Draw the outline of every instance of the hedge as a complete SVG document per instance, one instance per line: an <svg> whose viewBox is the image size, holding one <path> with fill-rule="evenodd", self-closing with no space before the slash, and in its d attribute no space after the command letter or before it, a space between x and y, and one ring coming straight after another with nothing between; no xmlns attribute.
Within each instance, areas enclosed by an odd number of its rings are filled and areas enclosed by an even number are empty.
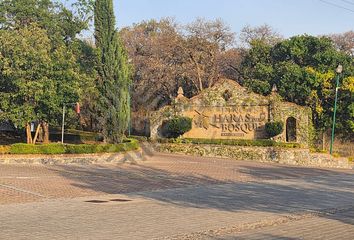
<svg viewBox="0 0 354 240"><path fill-rule="evenodd" d="M284 129L284 123L281 121L277 121L273 122L267 122L265 125L265 130L269 137L274 137L282 133Z"/></svg>
<svg viewBox="0 0 354 240"><path fill-rule="evenodd" d="M100 153L112 153L129 151L138 149L139 145L138 141L134 139L130 139L125 142L118 144L64 144L57 143L38 145L34 145L21 143L15 144L8 146L0 146L0 150L0 153L5 154L77 154ZM1 151L1 150L6 148L6 151Z"/></svg>
<svg viewBox="0 0 354 240"><path fill-rule="evenodd" d="M65 152L65 146L61 144L55 143L48 144L42 145L35 145L22 143L12 144L10 150L10 154L64 154Z"/></svg>
<svg viewBox="0 0 354 240"><path fill-rule="evenodd" d="M191 130L192 126L192 119L187 117L176 117L169 120L164 123L166 132L165 133L166 137L170 138L174 138L178 137Z"/></svg>
<svg viewBox="0 0 354 240"><path fill-rule="evenodd" d="M145 142L149 140L149 138L145 136L130 135L129 138L132 139L138 140L140 142Z"/></svg>
<svg viewBox="0 0 354 240"><path fill-rule="evenodd" d="M186 138L180 138L176 139L159 139L158 141L162 143L182 143L203 144L228 145L241 146L257 146L268 147L275 146L273 147L295 148L299 148L302 146L298 143L291 143L277 142L272 140L266 139L247 140L243 139L206 139Z"/></svg>

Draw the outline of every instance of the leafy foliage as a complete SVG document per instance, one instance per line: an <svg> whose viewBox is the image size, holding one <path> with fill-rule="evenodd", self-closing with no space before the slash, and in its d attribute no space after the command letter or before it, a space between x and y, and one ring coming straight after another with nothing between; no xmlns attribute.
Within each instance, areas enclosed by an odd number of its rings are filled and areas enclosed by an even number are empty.
<svg viewBox="0 0 354 240"><path fill-rule="evenodd" d="M251 42L251 49L249 50L241 64L241 68L243 79L242 84L250 89L255 92L265 95L269 94L272 86L271 81L274 75L274 71L270 54L271 50L271 46L259 40L255 40Z"/></svg>
<svg viewBox="0 0 354 240"><path fill-rule="evenodd" d="M20 143L16 144L11 145L10 153L13 154L64 154L65 152L65 146L62 144L57 143L41 145L32 145Z"/></svg>
<svg viewBox="0 0 354 240"><path fill-rule="evenodd" d="M3 112L2 117L12 121L16 126L23 126L30 121L41 120L54 123L60 113L60 108L63 102L76 102L79 96L78 89L78 83L80 76L73 53L63 45L53 50L46 31L35 25L30 26L11 31L1 30L0 39L0 53L1 65L0 77L1 89L0 93L1 99L0 105Z"/></svg>
<svg viewBox="0 0 354 240"><path fill-rule="evenodd" d="M354 116L351 111L351 104L354 100L352 78L354 73L353 62L353 58L349 55L336 49L331 39L324 37L318 37L303 35L294 37L282 41L272 46L260 40L252 41L251 48L246 55L241 65L242 67L243 85L260 94L268 95L271 90L271 86L276 85L279 93L285 100L302 105L311 106L313 113L313 120L317 130L323 131L331 127L331 121L333 113L334 94L335 86L335 70L338 64L344 65L344 72L340 77L342 81L339 94L338 115L337 129L343 134L347 136L353 136L353 122Z"/></svg>
<svg viewBox="0 0 354 240"><path fill-rule="evenodd" d="M0 149L4 149L7 151L3 153L18 154L72 154L105 153L110 153L123 152L135 150L139 148L139 144L137 140L131 139L126 140L128 141L118 144L63 144L56 143L41 145L32 145L20 143L9 146L4 147L0 146Z"/></svg>
<svg viewBox="0 0 354 240"><path fill-rule="evenodd" d="M274 137L282 133L284 129L284 123L280 121L277 121L273 122L267 122L265 125L265 129L269 137Z"/></svg>
<svg viewBox="0 0 354 240"><path fill-rule="evenodd" d="M73 10L70 10L60 3L56 1L48 0L2 0L0 3L0 28L2 29L9 30L26 27L35 23L42 29L45 29L53 43L63 41L70 41L75 39L77 34L88 27L88 24L90 20L89 12L87 0L80 0L81 4L74 4ZM75 9L78 14L73 13ZM86 2L86 5L82 4Z"/></svg>
<svg viewBox="0 0 354 240"><path fill-rule="evenodd" d="M82 61L85 52L78 46L84 42L77 39L76 35L88 26L88 18L76 14L59 3L49 0L5 0L0 2L0 97L0 119L10 120L18 129L27 128L27 142L32 143L32 138L29 128L29 122L36 121L41 124L45 136L49 137L48 124L58 124L61 120L61 109L64 103L71 103L79 101L85 94L84 88L94 81L90 72L83 65L88 63ZM77 116L70 114L73 118L77 121Z"/></svg>
<svg viewBox="0 0 354 240"><path fill-rule="evenodd" d="M250 146L269 147L273 147L294 148L299 148L301 147L299 143L289 143L277 142L272 140L266 139L249 140L243 139L203 139L183 138L181 139L159 139L159 142L164 143L182 143L203 144L209 144L224 145L245 146Z"/></svg>
<svg viewBox="0 0 354 240"><path fill-rule="evenodd" d="M174 138L178 137L191 130L192 126L192 119L187 117L177 117L169 120L165 123L167 137Z"/></svg>
<svg viewBox="0 0 354 240"><path fill-rule="evenodd" d="M131 79L131 70L128 61L127 55L121 41L115 28L115 18L113 10L113 0L97 0L95 6L95 36L97 51L97 62L96 64L99 77L97 83L97 87L99 91L99 104L98 109L100 118L99 123L106 141L112 143L117 143L122 141L125 132L128 126L130 114L130 95L129 91Z"/></svg>

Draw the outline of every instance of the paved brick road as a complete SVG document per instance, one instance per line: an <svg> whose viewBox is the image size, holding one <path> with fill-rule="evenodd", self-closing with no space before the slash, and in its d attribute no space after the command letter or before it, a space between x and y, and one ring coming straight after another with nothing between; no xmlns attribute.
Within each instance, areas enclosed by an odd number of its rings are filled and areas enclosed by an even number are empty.
<svg viewBox="0 0 354 240"><path fill-rule="evenodd" d="M305 168L218 159L159 154L138 165L72 166L52 166L0 165L0 239L317 239L354 239L354 171L347 171Z"/></svg>

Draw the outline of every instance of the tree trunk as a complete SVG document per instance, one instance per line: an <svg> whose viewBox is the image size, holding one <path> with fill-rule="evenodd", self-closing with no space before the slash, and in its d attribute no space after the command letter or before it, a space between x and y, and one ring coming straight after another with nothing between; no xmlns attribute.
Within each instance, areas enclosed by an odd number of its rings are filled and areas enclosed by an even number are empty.
<svg viewBox="0 0 354 240"><path fill-rule="evenodd" d="M198 79L200 91L201 93L203 90L203 86L201 74L201 71L198 63L196 63L197 67L196 65L197 69Z"/></svg>
<svg viewBox="0 0 354 240"><path fill-rule="evenodd" d="M39 130L37 141L40 142L44 143L43 142L43 137L44 133L43 132L43 127L41 123L41 126Z"/></svg>
<svg viewBox="0 0 354 240"><path fill-rule="evenodd" d="M32 140L31 129L31 125L32 124L28 123L26 125L26 132L27 144L32 144Z"/></svg>
<svg viewBox="0 0 354 240"><path fill-rule="evenodd" d="M41 127L41 124L38 124L35 134L34 138L32 142L33 144L37 144L36 143L38 137L39 131Z"/></svg>
<svg viewBox="0 0 354 240"><path fill-rule="evenodd" d="M43 142L44 144L48 144L49 142L49 124L46 122L42 122L41 125L42 125L43 135Z"/></svg>
<svg viewBox="0 0 354 240"><path fill-rule="evenodd" d="M200 93L203 89L202 79L201 76L201 72L198 62L197 62L192 54L189 54L191 63L195 65L197 74L197 82L192 81L196 87L197 88L197 92Z"/></svg>

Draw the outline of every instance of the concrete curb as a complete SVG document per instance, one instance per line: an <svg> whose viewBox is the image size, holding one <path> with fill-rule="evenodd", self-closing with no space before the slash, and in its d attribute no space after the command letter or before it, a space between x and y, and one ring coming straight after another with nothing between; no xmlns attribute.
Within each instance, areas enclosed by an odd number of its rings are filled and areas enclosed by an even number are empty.
<svg viewBox="0 0 354 240"><path fill-rule="evenodd" d="M129 163L133 164L144 160L143 150L140 147L138 150L121 153L111 153L89 154L82 154L48 155L0 155L0 164L36 164L53 165L78 164L82 165L97 164L108 164Z"/></svg>

